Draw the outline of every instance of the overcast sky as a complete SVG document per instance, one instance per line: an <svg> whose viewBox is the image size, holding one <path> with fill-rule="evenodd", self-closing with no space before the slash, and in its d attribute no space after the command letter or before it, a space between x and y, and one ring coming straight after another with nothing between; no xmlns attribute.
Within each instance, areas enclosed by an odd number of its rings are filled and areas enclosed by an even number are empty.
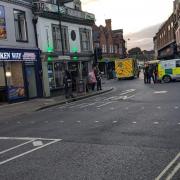
<svg viewBox="0 0 180 180"><path fill-rule="evenodd" d="M124 29L124 34L136 32L146 27L160 23L166 20L170 15L173 11L173 0L81 0L83 9L85 11L91 12L91 13L95 14L96 18L96 24L99 25L105 25L104 21L109 18L112 19L112 28L115 29Z"/></svg>

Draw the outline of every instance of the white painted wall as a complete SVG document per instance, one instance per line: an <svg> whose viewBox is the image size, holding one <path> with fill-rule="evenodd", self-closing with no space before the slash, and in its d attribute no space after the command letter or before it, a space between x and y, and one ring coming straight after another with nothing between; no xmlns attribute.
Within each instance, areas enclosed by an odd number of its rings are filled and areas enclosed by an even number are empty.
<svg viewBox="0 0 180 180"><path fill-rule="evenodd" d="M52 29L52 24L59 24L59 22L55 20L46 19L46 18L39 17L38 20L37 29L38 33L38 37L39 47L43 52L47 52L48 46L53 47ZM89 30L90 30L91 34L91 49L93 52L92 35L92 28L89 26L82 25L69 23L65 22L62 22L62 26L67 26L68 28L69 39L70 51L71 52L74 47L78 48L78 52L80 53L81 52L80 39L79 28L85 28ZM71 32L73 29L76 33L76 40L74 41L71 40Z"/></svg>
<svg viewBox="0 0 180 180"><path fill-rule="evenodd" d="M0 49L1 47L12 48L27 48L29 49L34 48L36 47L35 42L34 30L32 20L33 17L31 9L17 5L0 1L0 5L4 6L5 10L6 27L7 35L7 39L5 40L0 40ZM25 11L27 24L28 34L28 42L16 42L15 32L14 21L13 9L15 9Z"/></svg>

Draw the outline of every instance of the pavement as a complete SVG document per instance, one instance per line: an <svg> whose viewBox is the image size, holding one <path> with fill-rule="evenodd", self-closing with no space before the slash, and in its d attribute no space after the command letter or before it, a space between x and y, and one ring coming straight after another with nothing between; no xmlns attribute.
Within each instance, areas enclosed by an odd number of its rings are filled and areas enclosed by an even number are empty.
<svg viewBox="0 0 180 180"><path fill-rule="evenodd" d="M66 99L64 95L48 98L38 98L27 101L20 102L11 104L5 104L0 106L0 115L1 119L8 118L13 116L17 116L23 114L31 113L35 111L37 111L48 108L54 106L65 104L84 99L106 93L113 90L113 88L111 87L107 87L106 82L108 81L104 80L103 81L103 90L97 91L91 91L88 93L84 93L80 94L74 93L74 96L76 97L72 98Z"/></svg>
<svg viewBox="0 0 180 180"><path fill-rule="evenodd" d="M180 86L180 82L176 82L165 84L144 84L142 78L124 81L111 80L106 83L106 87L113 87L113 91L70 103L55 106L30 113L14 116L11 113L11 117L0 120L0 179L5 180L71 180L156 180L180 180L180 143L179 139L180 135L180 96L179 92Z"/></svg>

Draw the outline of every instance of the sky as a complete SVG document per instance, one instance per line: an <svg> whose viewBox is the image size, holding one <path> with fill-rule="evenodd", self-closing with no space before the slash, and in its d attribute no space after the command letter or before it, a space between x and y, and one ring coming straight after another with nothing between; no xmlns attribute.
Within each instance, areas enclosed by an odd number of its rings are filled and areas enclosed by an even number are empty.
<svg viewBox="0 0 180 180"><path fill-rule="evenodd" d="M164 22L170 15L173 11L173 0L81 0L83 10L91 13L95 14L96 18L96 24L99 25L105 25L105 19L111 19L112 21L112 29L123 29L125 34L133 33L138 31L149 26L158 24Z"/></svg>

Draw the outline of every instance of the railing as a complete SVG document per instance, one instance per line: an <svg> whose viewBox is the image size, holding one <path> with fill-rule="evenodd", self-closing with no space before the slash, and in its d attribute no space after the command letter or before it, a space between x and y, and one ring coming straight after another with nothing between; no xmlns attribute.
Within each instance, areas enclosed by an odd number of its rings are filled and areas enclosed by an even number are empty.
<svg viewBox="0 0 180 180"><path fill-rule="evenodd" d="M62 15L66 15L72 17L83 19L91 20L95 20L95 18L94 14L88 13L89 12L80 11L70 8L63 6L59 6L59 12L58 11L58 5L54 4L47 3L42 1L38 1L40 2L33 2L34 12L36 14L37 14L45 12L59 13L60 12Z"/></svg>

